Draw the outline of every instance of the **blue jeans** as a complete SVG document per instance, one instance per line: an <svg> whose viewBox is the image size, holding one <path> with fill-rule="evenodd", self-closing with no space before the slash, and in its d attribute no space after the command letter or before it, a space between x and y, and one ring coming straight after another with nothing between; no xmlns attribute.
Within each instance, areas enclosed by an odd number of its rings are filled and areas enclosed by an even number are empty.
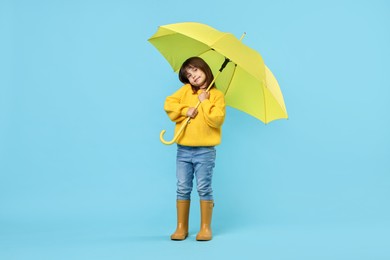
<svg viewBox="0 0 390 260"><path fill-rule="evenodd" d="M194 147L178 145L177 152L177 192L177 200L190 200L194 176L196 177L197 189L200 199L201 200L213 200L212 180L213 170L215 165L216 151L214 146L206 147Z"/></svg>

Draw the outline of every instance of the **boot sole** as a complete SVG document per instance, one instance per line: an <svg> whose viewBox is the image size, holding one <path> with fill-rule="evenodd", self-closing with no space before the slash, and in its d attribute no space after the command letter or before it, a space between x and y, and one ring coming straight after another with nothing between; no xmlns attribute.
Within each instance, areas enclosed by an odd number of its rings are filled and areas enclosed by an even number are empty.
<svg viewBox="0 0 390 260"><path fill-rule="evenodd" d="M183 237L172 237L171 235L171 240L177 241L181 241L186 239L188 236L188 234Z"/></svg>

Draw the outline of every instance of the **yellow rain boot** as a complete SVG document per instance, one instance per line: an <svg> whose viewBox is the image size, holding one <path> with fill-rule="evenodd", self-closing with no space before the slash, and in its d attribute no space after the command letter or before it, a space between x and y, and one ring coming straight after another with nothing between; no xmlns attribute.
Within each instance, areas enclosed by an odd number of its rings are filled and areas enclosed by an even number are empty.
<svg viewBox="0 0 390 260"><path fill-rule="evenodd" d="M177 227L175 232L171 235L171 239L174 240L185 240L188 235L188 222L189 218L190 200L177 200L176 207L177 205Z"/></svg>
<svg viewBox="0 0 390 260"><path fill-rule="evenodd" d="M201 225L200 230L196 237L196 240L201 241L208 241L212 239L212 233L211 226L212 214L214 205L214 201L212 200L209 201L203 200L200 201L201 213Z"/></svg>

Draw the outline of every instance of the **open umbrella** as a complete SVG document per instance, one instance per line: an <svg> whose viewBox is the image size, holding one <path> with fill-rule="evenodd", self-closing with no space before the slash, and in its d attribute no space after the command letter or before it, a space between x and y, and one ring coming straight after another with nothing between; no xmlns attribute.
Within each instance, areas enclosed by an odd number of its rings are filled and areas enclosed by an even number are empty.
<svg viewBox="0 0 390 260"><path fill-rule="evenodd" d="M155 34L147 40L154 45L170 64L173 70L177 72L182 64L187 58L195 56L200 57L206 61L215 75L214 79L217 86L225 95L225 101L227 105L242 111L251 115L265 123L278 119L287 118L287 111L284 102L283 96L276 80L272 73L264 63L261 54L242 43L243 35L240 40L232 34L219 31L205 24L190 22L160 26ZM160 140L165 144L170 144L174 143L190 120L189 116L186 122L182 126L171 141L165 141L163 137L165 130L160 133ZM212 82L207 90L208 91L210 87L214 82Z"/></svg>

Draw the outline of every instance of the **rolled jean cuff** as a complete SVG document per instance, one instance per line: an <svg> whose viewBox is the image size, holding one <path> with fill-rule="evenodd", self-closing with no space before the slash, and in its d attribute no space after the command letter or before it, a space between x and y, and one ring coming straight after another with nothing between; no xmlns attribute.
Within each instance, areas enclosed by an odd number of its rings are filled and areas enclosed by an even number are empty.
<svg viewBox="0 0 390 260"><path fill-rule="evenodd" d="M213 196L211 195L209 196L200 196L199 199L202 200L210 201L213 200Z"/></svg>
<svg viewBox="0 0 390 260"><path fill-rule="evenodd" d="M177 195L177 200L190 200L191 198L191 196L181 196Z"/></svg>

